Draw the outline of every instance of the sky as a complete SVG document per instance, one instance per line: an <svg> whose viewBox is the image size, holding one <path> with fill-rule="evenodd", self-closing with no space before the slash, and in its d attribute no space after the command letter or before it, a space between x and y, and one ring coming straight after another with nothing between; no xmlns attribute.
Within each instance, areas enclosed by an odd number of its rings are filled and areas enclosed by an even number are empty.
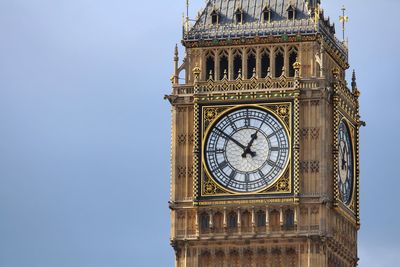
<svg viewBox="0 0 400 267"><path fill-rule="evenodd" d="M173 70L173 46L181 41L181 15L185 7L185 0L164 1L112 0L0 0L0 267L83 267L174 266L173 251L169 244L169 189L170 105L162 97L171 91L169 78ZM398 194L400 182L397 166L399 158L400 118L397 114L398 100L398 71L400 32L397 21L400 0L322 0L325 11L336 23L342 4L346 5L350 19L347 25L347 34L349 38L351 68L356 68L361 97L361 113L368 126L361 131L361 218L362 226L359 236L360 267L398 266L395 259L400 249ZM190 14L195 14L204 4L204 0L191 0Z"/></svg>

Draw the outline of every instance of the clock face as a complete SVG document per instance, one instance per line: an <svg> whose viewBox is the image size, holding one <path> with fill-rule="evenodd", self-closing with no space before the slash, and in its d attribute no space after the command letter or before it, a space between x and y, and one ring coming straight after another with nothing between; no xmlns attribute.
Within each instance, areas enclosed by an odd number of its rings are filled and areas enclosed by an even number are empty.
<svg viewBox="0 0 400 267"><path fill-rule="evenodd" d="M215 124L213 125L205 139L204 154L206 166L208 171L219 184L230 191L246 193L256 192L266 188L274 183L283 173L289 161L290 147L288 134L282 123L274 116L266 110L252 107L236 109L221 116Z"/></svg>
<svg viewBox="0 0 400 267"><path fill-rule="evenodd" d="M353 154L352 147L351 138L347 124L342 120L339 126L339 140L338 175L338 184L342 202L349 205L352 195L353 183L353 173L354 168L353 161Z"/></svg>

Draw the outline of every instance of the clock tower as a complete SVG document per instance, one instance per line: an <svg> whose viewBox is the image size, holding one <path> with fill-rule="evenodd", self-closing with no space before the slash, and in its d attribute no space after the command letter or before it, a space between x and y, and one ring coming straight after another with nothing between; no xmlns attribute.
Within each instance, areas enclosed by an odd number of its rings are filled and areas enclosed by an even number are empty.
<svg viewBox="0 0 400 267"><path fill-rule="evenodd" d="M185 22L182 43L186 51L183 63L179 64L178 48L175 49L172 93L166 97L171 104L172 119L171 160L171 193L169 205L171 212L171 243L175 253L175 267L276 267L280 266L343 267L358 266L357 233L359 229L359 129L362 124L359 114L359 92L354 71L350 87L346 82L345 73L348 68L348 44L335 38L335 28L325 16L319 0L208 0L192 26Z"/></svg>

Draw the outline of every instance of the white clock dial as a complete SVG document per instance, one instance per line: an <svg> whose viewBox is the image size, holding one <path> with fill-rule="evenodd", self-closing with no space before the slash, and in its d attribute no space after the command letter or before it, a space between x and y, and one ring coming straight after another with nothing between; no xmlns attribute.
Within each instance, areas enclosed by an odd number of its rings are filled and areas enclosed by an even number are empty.
<svg viewBox="0 0 400 267"><path fill-rule="evenodd" d="M209 172L219 184L228 189L237 192L256 192L269 186L275 182L283 173L288 163L290 147L288 134L282 123L274 116L266 110L252 107L236 109L224 115L213 125L205 139L205 149L204 153L206 166Z"/></svg>
<svg viewBox="0 0 400 267"><path fill-rule="evenodd" d="M338 180L339 190L342 202L349 205L352 196L353 184L353 155L351 138L347 124L342 120L339 126L339 134L338 139L339 143L338 166Z"/></svg>

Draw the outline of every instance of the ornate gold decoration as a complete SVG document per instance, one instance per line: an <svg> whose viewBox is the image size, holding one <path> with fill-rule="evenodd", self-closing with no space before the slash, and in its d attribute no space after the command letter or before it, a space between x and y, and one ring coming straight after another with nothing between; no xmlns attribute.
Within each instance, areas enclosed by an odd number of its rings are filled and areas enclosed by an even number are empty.
<svg viewBox="0 0 400 267"><path fill-rule="evenodd" d="M266 108L280 119L286 126L288 131L288 135L291 136L291 132L294 128L291 124L292 110L292 102L282 102L278 103L268 103L257 105L222 105L202 106L202 138L204 137L206 129L207 129L225 112L230 108L242 106L257 106ZM216 182L203 170L204 166L197 165L201 167L200 168L201 189L200 196L227 196L242 195L244 194L231 192L222 187ZM284 173L274 184L260 192L248 194L246 195L267 194L286 194L292 192L292 176L291 172L292 160L290 159L286 170ZM197 164L201 164L200 163L197 159Z"/></svg>
<svg viewBox="0 0 400 267"><path fill-rule="evenodd" d="M216 194L217 189L216 185L212 182L206 182L204 185L204 190L203 192L207 195L212 195Z"/></svg>

